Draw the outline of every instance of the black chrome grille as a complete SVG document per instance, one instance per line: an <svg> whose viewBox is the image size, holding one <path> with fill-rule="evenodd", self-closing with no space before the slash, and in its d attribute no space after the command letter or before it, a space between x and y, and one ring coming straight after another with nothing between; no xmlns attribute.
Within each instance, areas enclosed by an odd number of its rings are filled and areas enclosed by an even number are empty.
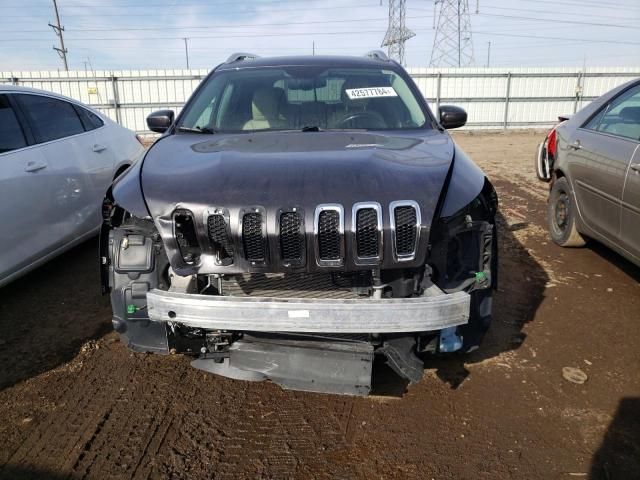
<svg viewBox="0 0 640 480"><path fill-rule="evenodd" d="M280 214L280 253L283 262L299 264L303 261L304 243L304 231L302 217L299 212L285 212Z"/></svg>
<svg viewBox="0 0 640 480"><path fill-rule="evenodd" d="M341 257L340 240L341 242L340 221L340 215L338 211L334 210L324 210L319 213L318 220L318 251L320 260L339 260Z"/></svg>
<svg viewBox="0 0 640 480"><path fill-rule="evenodd" d="M414 206L396 206L394 210L395 230L395 236L396 254L400 256L412 255L415 251L417 235L417 213Z"/></svg>
<svg viewBox="0 0 640 480"><path fill-rule="evenodd" d="M421 213L419 205L413 200L392 201L387 207L375 201L358 202L348 206L350 215L345 218L343 205L336 203L317 204L313 217L307 221L304 212L298 208L283 207L275 212L273 219L263 206L241 207L240 212L231 214L226 208L216 206L207 211L203 227L208 238L206 251L214 254L214 264L225 266L246 262L252 266L269 267L276 271L296 271L308 263L323 267L343 267L348 260L350 266L381 265L389 268L390 262L408 262L416 259L421 231ZM179 208L174 215L176 240L183 258L189 263L198 261L201 254L195 228L195 217L188 211ZM389 249L390 257L389 261L383 258L383 244L388 238L390 245ZM349 232L344 232L345 220L348 220Z"/></svg>
<svg viewBox="0 0 640 480"><path fill-rule="evenodd" d="M378 214L374 208L360 208L356 214L356 246L357 256L361 258L371 257L375 257L379 255L379 235Z"/></svg>
<svg viewBox="0 0 640 480"><path fill-rule="evenodd" d="M207 225L209 238L217 252L218 256L221 260L233 258L234 252L233 243L231 242L229 233L224 215L220 214L215 214L208 217Z"/></svg>
<svg viewBox="0 0 640 480"><path fill-rule="evenodd" d="M246 213L243 217L242 224L242 237L245 256L248 261L255 262L264 262L266 258L266 244L265 237L263 233L263 217L261 212Z"/></svg>

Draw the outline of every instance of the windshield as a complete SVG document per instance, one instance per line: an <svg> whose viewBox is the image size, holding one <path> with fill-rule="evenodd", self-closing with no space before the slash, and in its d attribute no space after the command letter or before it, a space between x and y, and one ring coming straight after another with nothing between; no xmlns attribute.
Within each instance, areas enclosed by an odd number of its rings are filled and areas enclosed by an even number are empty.
<svg viewBox="0 0 640 480"><path fill-rule="evenodd" d="M426 122L425 113L404 79L394 71L374 68L333 68L305 66L285 67L250 68L215 73L200 91L185 113L180 128L221 132L288 130L315 128L324 130L341 129L401 130L424 127Z"/></svg>

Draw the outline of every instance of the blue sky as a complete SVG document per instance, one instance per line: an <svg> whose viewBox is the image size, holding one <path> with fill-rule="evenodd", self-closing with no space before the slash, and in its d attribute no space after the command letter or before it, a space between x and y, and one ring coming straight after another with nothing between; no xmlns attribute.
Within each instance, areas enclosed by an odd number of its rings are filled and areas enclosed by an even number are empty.
<svg viewBox="0 0 640 480"><path fill-rule="evenodd" d="M379 48L387 27L388 0L351 0L104 0L58 0L65 33L70 69L84 70L87 61L97 70L120 69L185 68L184 37L188 38L191 68L211 68L235 51L248 51L262 55L311 54L314 41L317 54L360 54L373 48ZM640 66L640 2L633 0L606 2L594 0L480 0L476 15L476 0L469 0L476 66L484 66L487 61L488 42L491 41L491 66L636 66ZM0 0L0 71L59 69L62 64L52 47L58 40L47 23L55 21L51 0ZM417 35L406 43L406 62L408 66L427 66L434 41L434 0L407 0L406 23Z"/></svg>

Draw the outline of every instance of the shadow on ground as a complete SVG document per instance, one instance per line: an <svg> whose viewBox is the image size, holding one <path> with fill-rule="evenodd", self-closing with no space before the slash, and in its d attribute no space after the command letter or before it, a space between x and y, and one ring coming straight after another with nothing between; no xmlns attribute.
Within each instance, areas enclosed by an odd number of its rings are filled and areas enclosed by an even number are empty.
<svg viewBox="0 0 640 480"><path fill-rule="evenodd" d="M640 283L640 267L635 265L620 255L604 245L597 241L589 239L586 246L592 251L622 271L636 282Z"/></svg>
<svg viewBox="0 0 640 480"><path fill-rule="evenodd" d="M426 361L426 368L435 368L439 378L450 385L454 389L459 387L470 374L464 363L477 363L497 356L502 353L520 348L526 339L526 335L522 330L524 325L533 319L538 308L544 297L544 291L549 278L543 267L533 258L525 247L515 236L513 232L526 228L526 224L520 223L509 225L502 214L498 213L496 219L498 228L499 266L498 290L493 293L493 321L479 349L469 354L456 354Z"/></svg>
<svg viewBox="0 0 640 480"><path fill-rule="evenodd" d="M4 466L0 472L0 480L68 480L73 477L66 475L58 475L51 472L31 468L10 466Z"/></svg>
<svg viewBox="0 0 640 480"><path fill-rule="evenodd" d="M593 457L588 480L640 479L640 398L623 398L620 402L613 420L608 428L601 445Z"/></svg>
<svg viewBox="0 0 640 480"><path fill-rule="evenodd" d="M438 377L456 390L470 374L465 364L481 362L505 352L517 349L525 342L526 334L522 332L523 326L532 320L544 296L544 291L549 278L543 267L535 260L515 236L514 232L527 227L527 222L509 225L502 214L498 212L497 221L499 233L499 280L498 291L494 292L493 303L493 321L479 349L469 354L451 354L427 357L425 361L425 369L435 369ZM375 366L379 369L374 374L374 389L372 393L377 395L399 397L406 391L407 382L385 365Z"/></svg>
<svg viewBox="0 0 640 480"><path fill-rule="evenodd" d="M98 241L94 238L69 251L23 277L0 289L0 365L0 390L59 366L73 358L86 341L98 338L111 329L109 301L101 296L97 261Z"/></svg>

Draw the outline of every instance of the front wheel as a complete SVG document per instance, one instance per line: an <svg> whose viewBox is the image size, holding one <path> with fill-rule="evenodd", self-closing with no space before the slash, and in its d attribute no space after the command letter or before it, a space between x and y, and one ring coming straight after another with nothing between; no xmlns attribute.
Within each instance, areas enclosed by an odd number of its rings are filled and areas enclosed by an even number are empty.
<svg viewBox="0 0 640 480"><path fill-rule="evenodd" d="M548 202L547 213L548 226L551 238L557 244L563 247L580 247L585 244L585 240L578 231L576 227L576 220L577 210L575 206L574 198L571 192L568 181L564 177L560 177L554 183L551 189Z"/></svg>

